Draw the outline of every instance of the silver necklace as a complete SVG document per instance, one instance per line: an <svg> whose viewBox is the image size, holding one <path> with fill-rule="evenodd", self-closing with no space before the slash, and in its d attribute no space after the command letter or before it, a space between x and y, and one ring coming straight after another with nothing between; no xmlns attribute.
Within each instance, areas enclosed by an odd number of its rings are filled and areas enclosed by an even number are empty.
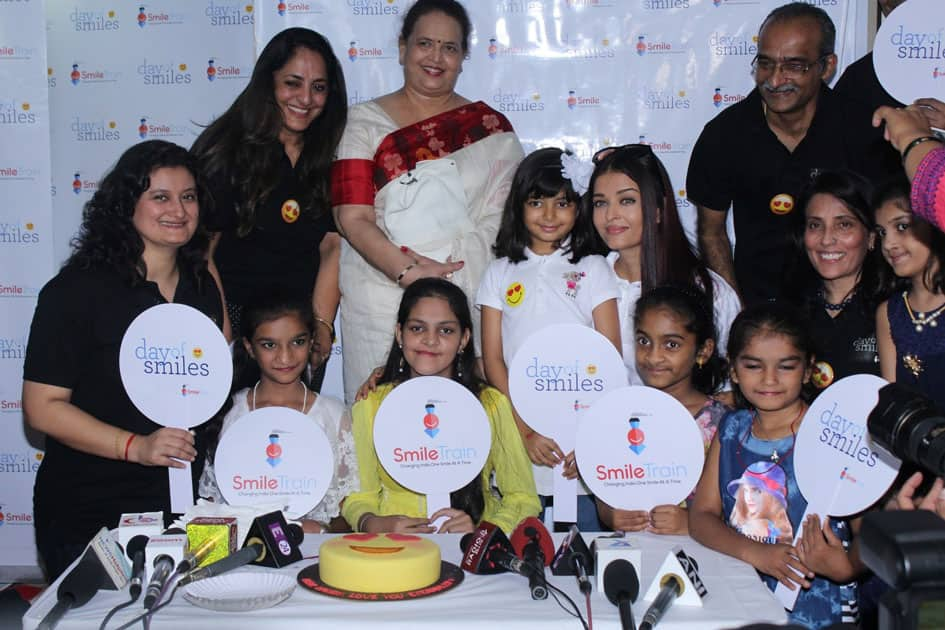
<svg viewBox="0 0 945 630"><path fill-rule="evenodd" d="M300 410L304 415L307 402L307 397L308 389L300 379L299 383L303 388L303 396L302 405ZM252 407L251 411L255 411L257 407L256 404L256 395L258 386L261 381L259 379L253 388Z"/></svg>

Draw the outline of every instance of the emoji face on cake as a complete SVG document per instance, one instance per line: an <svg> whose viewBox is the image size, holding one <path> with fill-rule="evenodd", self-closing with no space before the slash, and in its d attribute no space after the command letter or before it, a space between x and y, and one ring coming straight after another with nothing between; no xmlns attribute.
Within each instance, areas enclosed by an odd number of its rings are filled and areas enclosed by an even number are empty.
<svg viewBox="0 0 945 630"><path fill-rule="evenodd" d="M371 593L394 593L423 588L432 584L439 578L441 566L440 547L435 543L420 536L396 533L377 534L369 533L356 533L336 537L323 543L319 551L319 573L322 580L331 587L354 592Z"/></svg>

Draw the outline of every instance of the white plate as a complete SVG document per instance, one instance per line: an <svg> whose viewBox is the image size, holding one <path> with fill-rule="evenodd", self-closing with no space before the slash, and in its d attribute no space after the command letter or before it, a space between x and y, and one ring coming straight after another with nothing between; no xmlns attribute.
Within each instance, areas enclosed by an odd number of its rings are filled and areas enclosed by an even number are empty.
<svg viewBox="0 0 945 630"><path fill-rule="evenodd" d="M210 610L233 612L246 611L266 608L276 605L290 596L297 584L293 577L274 572L237 572L193 582L185 587L183 597L193 604Z"/></svg>

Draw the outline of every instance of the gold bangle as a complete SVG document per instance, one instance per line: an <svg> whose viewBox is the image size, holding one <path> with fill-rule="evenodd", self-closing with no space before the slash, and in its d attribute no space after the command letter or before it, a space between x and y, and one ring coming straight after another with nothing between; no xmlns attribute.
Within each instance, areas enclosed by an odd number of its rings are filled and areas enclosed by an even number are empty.
<svg viewBox="0 0 945 630"><path fill-rule="evenodd" d="M121 443L124 433L121 429L118 429L115 435L114 443L115 459L118 460L122 460L122 448Z"/></svg>
<svg viewBox="0 0 945 630"><path fill-rule="evenodd" d="M401 282L407 273L418 264L416 262L412 262L405 267L397 276L395 282L398 287L401 287Z"/></svg>
<svg viewBox="0 0 945 630"><path fill-rule="evenodd" d="M334 342L336 338L334 329L332 324L325 319L314 315L314 321L325 326L329 329L332 342Z"/></svg>

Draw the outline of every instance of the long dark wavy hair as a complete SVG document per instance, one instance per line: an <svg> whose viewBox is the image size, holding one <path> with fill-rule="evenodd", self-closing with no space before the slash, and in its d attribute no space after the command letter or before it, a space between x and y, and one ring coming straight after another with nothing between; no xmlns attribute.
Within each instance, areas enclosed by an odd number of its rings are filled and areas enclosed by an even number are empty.
<svg viewBox="0 0 945 630"><path fill-rule="evenodd" d="M945 293L945 233L933 226L920 216L912 213L911 206L911 184L904 174L899 174L881 183L877 188L873 196L871 205L874 219L877 212L885 203L891 203L910 215L912 232L915 238L930 248L930 255L923 273L923 281L925 288L934 293ZM890 293L908 288L912 284L909 279L896 276L888 262L883 258L882 267L887 273L887 287ZM882 247L881 239L879 239L878 250Z"/></svg>
<svg viewBox="0 0 945 630"><path fill-rule="evenodd" d="M132 286L144 281L147 275L146 266L142 258L144 243L133 222L136 206L142 194L150 188L152 174L156 169L183 167L194 177L202 217L204 204L210 201L210 195L194 158L187 150L175 144L160 140L149 140L134 145L125 151L112 169L104 176L92 198L84 205L82 222L77 235L72 241L73 252L64 265L84 269L107 269L118 273L123 280ZM206 268L205 257L209 240L198 219L198 227L190 241L179 248L177 260L182 273L192 273L200 289L201 270Z"/></svg>
<svg viewBox="0 0 945 630"><path fill-rule="evenodd" d="M612 172L624 174L635 182L640 189L643 220L641 255L641 283L643 291L662 285L689 286L704 291L710 303L714 303L714 285L707 267L695 253L686 236L680 221L674 193L668 173L660 160L647 145L628 145L614 149L596 163L584 201L590 207L589 216L593 216L593 194L597 179L603 174ZM594 252L605 255L611 251L596 230L592 230L591 241Z"/></svg>
<svg viewBox="0 0 945 630"><path fill-rule="evenodd" d="M651 310L661 308L668 309L681 320L686 331L695 335L697 352L709 340L713 340L713 351L704 363L693 368L691 375L691 381L696 390L708 395L716 393L724 382L726 363L721 357L717 342L718 337L714 319L713 305L708 299L704 292L689 287L661 286L645 291L637 301L634 314L635 329L646 313Z"/></svg>
<svg viewBox="0 0 945 630"><path fill-rule="evenodd" d="M227 111L209 125L196 140L192 148L207 176L216 185L225 186L236 192L239 236L245 236L253 229L257 209L278 185L284 148L279 138L283 125L282 114L275 100L274 73L278 71L301 49L307 49L321 56L325 64L328 83L328 96L323 110L304 132L302 151L295 166L295 172L304 192L299 201L302 213L327 212L330 205L329 173L334 154L347 121L347 93L342 69L328 41L321 34L306 28L297 27L283 30L268 43L259 56L248 84ZM230 212L231 208L219 208L219 214Z"/></svg>
<svg viewBox="0 0 945 630"><path fill-rule="evenodd" d="M818 194L829 195L844 205L871 236L875 231L874 216L870 209L872 186L868 180L852 170L824 171L813 178L800 197L797 206L802 212L797 213L792 236L793 251L784 272L785 295L800 304L804 304L810 313L814 308L823 308L817 293L823 286L823 282L811 263L804 244L804 238L807 225L807 211L813 197ZM859 297L856 303L863 309L863 315L873 320L876 307L886 298L891 275L882 258L880 248L875 246L867 252L854 291Z"/></svg>
<svg viewBox="0 0 945 630"><path fill-rule="evenodd" d="M421 278L409 285L403 294L397 316L397 323L401 328L405 325L418 301L423 298L438 298L446 301L460 325L460 336L468 330L470 337L462 351L457 355L456 364L452 379L465 387L478 397L487 384L476 375L476 360L472 335L473 331L471 316L466 295L457 285L440 278ZM469 514L474 522L479 523L484 509L483 491L479 475L475 476L466 486L451 493L451 504L453 508L462 510ZM410 368L405 363L404 354L395 339L392 345L379 383L387 383L398 384L410 378L409 374Z"/></svg>
<svg viewBox="0 0 945 630"><path fill-rule="evenodd" d="M590 251L587 243L593 230L591 218L588 214L588 206L581 203L581 196L574 189L571 181L562 174L561 156L566 154L571 156L571 152L552 147L537 150L525 157L516 169L505 204L493 251L496 257L508 257L511 262L516 263L526 260L525 249L530 246L531 236L526 227L524 217L525 204L531 200L555 197L563 191L567 200L576 204L576 218L570 241L564 252L571 254L570 263L576 263Z"/></svg>

